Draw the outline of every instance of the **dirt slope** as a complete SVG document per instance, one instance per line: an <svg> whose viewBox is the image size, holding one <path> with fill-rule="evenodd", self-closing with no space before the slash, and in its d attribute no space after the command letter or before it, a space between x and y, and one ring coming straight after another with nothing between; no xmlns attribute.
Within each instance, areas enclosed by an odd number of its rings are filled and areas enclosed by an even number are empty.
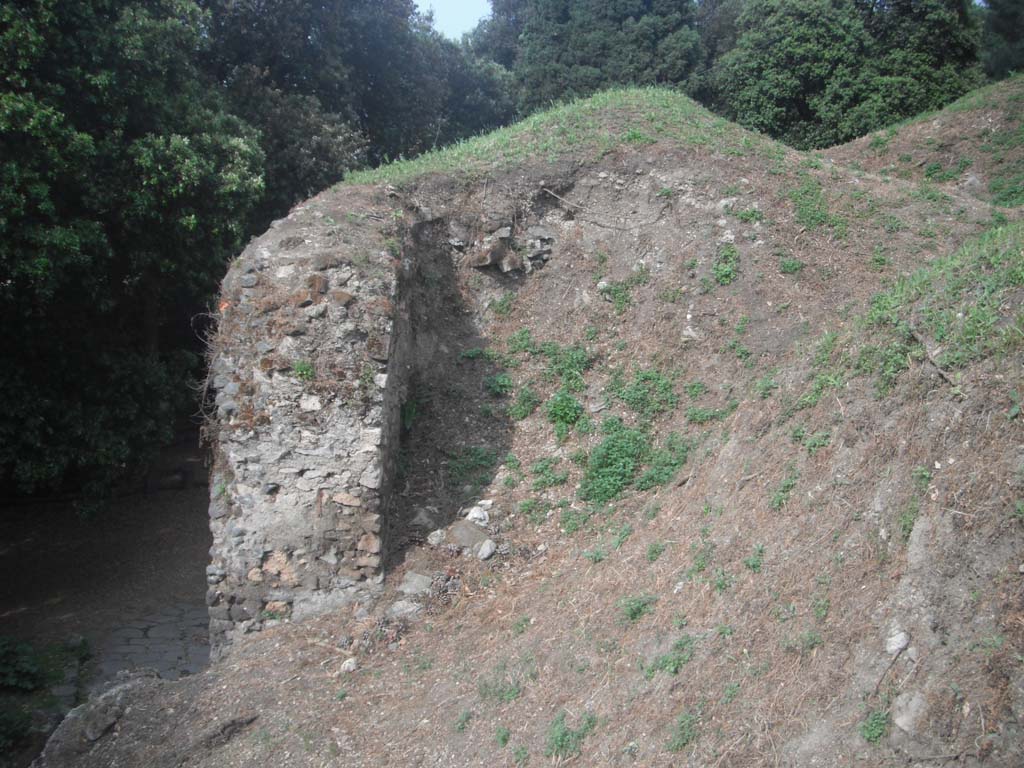
<svg viewBox="0 0 1024 768"><path fill-rule="evenodd" d="M475 334L448 333L439 308L437 339L449 362L418 384L409 411L406 491L393 515L404 541L387 580L393 590L409 571L433 577L433 596L424 615L412 620L385 619L387 602L263 632L203 675L175 684L143 679L116 690L61 728L42 766L474 765L758 766L1021 765L1024 760L1024 438L1021 415L1024 260L1020 207L992 208L988 165L972 164L979 185L882 174L870 138L817 156L793 152L727 124L674 96L628 91L617 103L592 102L497 142L517 166L458 154L461 172L393 176L391 228L407 259L449 259L435 274L439 302L454 289ZM493 499L489 525L500 551L486 561L422 541L426 533L405 524L429 506L450 520L477 499ZM525 259L546 249L529 274L470 266L508 226L508 249ZM983 101L936 117L952 147L977 141L956 128L989 119ZM332 211L352 198L349 189L325 192L311 204ZM986 93L1020 105L1024 81L1014 80ZM916 142L921 123L891 133L889 150ZM1021 131L1019 111L1000 124L999 135ZM454 348L471 336L485 347Z"/></svg>

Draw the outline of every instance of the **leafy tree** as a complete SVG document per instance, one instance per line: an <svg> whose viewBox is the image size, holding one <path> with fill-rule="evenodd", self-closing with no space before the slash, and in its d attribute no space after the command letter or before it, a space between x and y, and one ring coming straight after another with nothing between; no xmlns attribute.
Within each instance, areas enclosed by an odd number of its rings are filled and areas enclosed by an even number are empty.
<svg viewBox="0 0 1024 768"><path fill-rule="evenodd" d="M470 46L484 56L493 47L495 59L514 69L518 104L522 112L617 84L666 84L685 88L691 95L735 120L801 147L822 146L844 141L904 117L941 106L979 84L978 25L968 0L527 0L493 0L493 14L470 35ZM1019 42L1017 18L1020 0L997 0L1001 22L1008 29L1005 47L993 46L992 64Z"/></svg>
<svg viewBox="0 0 1024 768"><path fill-rule="evenodd" d="M506 82L498 69L479 64L467 50L446 40L433 29L429 20L417 14L411 0L351 0L343 4L351 37L346 58L358 87L352 99L359 123L369 140L372 160L410 156L504 122L512 117ZM475 116L469 111L479 109Z"/></svg>
<svg viewBox="0 0 1024 768"><path fill-rule="evenodd" d="M796 146L821 146L841 139L834 125L823 125L822 115L830 110L831 85L839 81L857 87L858 72L864 61L869 42L859 15L851 4L835 0L748 0L738 20L739 36L735 47L718 61L715 68L715 87L719 109L746 126L776 136Z"/></svg>
<svg viewBox="0 0 1024 768"><path fill-rule="evenodd" d="M366 163L367 140L343 115L325 111L317 97L282 90L271 83L252 65L235 68L228 85L227 98L231 111L259 131L261 148L266 158L265 166L266 188L258 208L254 210L252 230L260 230L267 221L286 212L290 206L341 180L347 171Z"/></svg>
<svg viewBox="0 0 1024 768"><path fill-rule="evenodd" d="M697 4L696 25L700 33L703 47L710 61L715 60L730 50L735 44L737 33L737 20L743 8L743 0L702 0Z"/></svg>
<svg viewBox="0 0 1024 768"><path fill-rule="evenodd" d="M0 372L0 395L7 405L0 421L0 482L28 492L70 481L105 485L128 468L139 466L169 438L177 415L195 407L188 379L202 372L191 319L213 295L226 264L246 236L295 202L342 178L346 171L373 159L412 153L491 127L512 115L508 73L438 35L408 0L14 0L0 6L0 315L0 351L8 365Z"/></svg>
<svg viewBox="0 0 1024 768"><path fill-rule="evenodd" d="M522 45L516 67L520 108L530 110L551 102L588 94L613 84L678 84L684 82L701 60L699 35L694 28L695 5L687 0L532 0L521 37Z"/></svg>
<svg viewBox="0 0 1024 768"><path fill-rule="evenodd" d="M208 32L211 43L203 52L204 60L219 82L230 82L238 68L250 68L261 74L269 84L285 93L317 97L329 112L338 112L338 106L352 102L352 95L358 87L350 60L354 18L371 6L369 0L309 2L305 0L198 0L208 14ZM399 14L399 22L411 12L411 2L396 0L381 0L379 16ZM354 118L354 112L344 117Z"/></svg>
<svg viewBox="0 0 1024 768"><path fill-rule="evenodd" d="M261 147L267 159L267 190L252 227L258 229L267 219L284 213L292 204L340 180L347 171L366 162L367 141L359 123L356 76L351 63L351 26L345 12L367 3L310 2L298 0L199 0L208 12L207 30L211 43L203 50L203 65L217 83L225 84L231 111L259 130ZM383 4L381 14L390 9Z"/></svg>
<svg viewBox="0 0 1024 768"><path fill-rule="evenodd" d="M198 360L182 350L181 337L188 328L187 316L214 290L225 263L239 246L247 213L262 194L262 156L253 131L228 113L196 68L196 54L204 43L201 12L189 0L15 0L0 7L3 56L0 60L0 240L0 354L5 363L0 379L5 412L0 422L0 478L26 492L53 485L70 475L107 481L145 458L169 436L176 410L190 394L185 382Z"/></svg>
<svg viewBox="0 0 1024 768"><path fill-rule="evenodd" d="M495 62L475 57L467 47L456 45L435 32L430 32L424 44L433 46L433 65L443 78L445 95L438 121L439 129L435 136L435 145L447 144L464 137L478 134L509 122L516 112L513 99L514 85L511 72Z"/></svg>
<svg viewBox="0 0 1024 768"><path fill-rule="evenodd" d="M495 62L508 70L513 70L519 55L520 41L530 9L530 0L491 0L492 11L490 15L482 20L474 30L466 36L466 43L473 54L478 58Z"/></svg>
<svg viewBox="0 0 1024 768"><path fill-rule="evenodd" d="M687 90L694 98L703 103L710 103L714 96L711 75L715 62L734 47L736 42L738 17L742 9L744 0L700 0L697 5L695 25L699 35L702 59L694 72L689 79Z"/></svg>
<svg viewBox="0 0 1024 768"><path fill-rule="evenodd" d="M984 25L983 52L982 57L986 73L994 78L1002 78L1012 73L1024 70L1024 2L1020 0L987 0L983 12Z"/></svg>
<svg viewBox="0 0 1024 768"><path fill-rule="evenodd" d="M979 61L980 30L972 13L970 0L893 0L872 3L865 0L856 0L872 44L864 68L863 105L853 111L845 128L846 139L865 133L884 124L940 107L982 83Z"/></svg>
<svg viewBox="0 0 1024 768"><path fill-rule="evenodd" d="M906 0L860 4L845 0L748 0L738 20L739 34L735 47L715 63L713 75L714 102L721 111L745 125L770 134L798 147L818 147L845 141L902 118L944 105L979 83L976 30L963 0Z"/></svg>
<svg viewBox="0 0 1024 768"><path fill-rule="evenodd" d="M442 38L417 11L413 0L326 0L314 4L303 0L203 0L211 12L210 34L213 41L209 64L218 81L231 84L234 109L264 130L264 148L270 157L270 136L288 136L296 152L316 160L303 174L287 165L280 190L273 190L272 198L290 203L307 195L310 189L325 186L340 179L345 171L361 160L355 133L366 138L366 159L377 162L387 158L411 155L482 128L492 127L510 117L505 81L500 70L478 64L466 50ZM304 117L305 128L288 122L288 112L296 107ZM270 110L271 126L264 101L277 105ZM475 118L464 110L478 108Z"/></svg>
<svg viewBox="0 0 1024 768"><path fill-rule="evenodd" d="M357 0L337 4L343 10L348 31L346 62L351 68L356 85L353 104L361 126L371 143L373 160L378 160L416 154L432 146L440 125L441 105L447 100L443 75L434 66L436 62L424 42L429 36L430 24L417 15L413 0Z"/></svg>

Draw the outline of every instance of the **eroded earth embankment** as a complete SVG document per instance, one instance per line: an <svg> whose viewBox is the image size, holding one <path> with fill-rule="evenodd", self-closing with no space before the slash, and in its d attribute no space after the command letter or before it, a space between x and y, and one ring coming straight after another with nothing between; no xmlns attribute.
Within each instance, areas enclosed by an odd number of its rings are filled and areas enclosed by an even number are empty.
<svg viewBox="0 0 1024 768"><path fill-rule="evenodd" d="M223 656L207 673L176 683L136 678L72 715L52 740L40 765L519 765L578 760L580 765L879 766L905 763L1016 766L1024 760L1024 575L1021 302L1024 267L1018 209L993 209L982 182L864 172L827 156L796 153L691 109L682 137L666 138L654 103L601 117L613 141L477 176L437 174L386 187L340 187L307 202L246 249L225 279L211 373L217 406L211 512L215 541L208 577L211 625ZM1018 130L1019 110L998 129Z"/></svg>

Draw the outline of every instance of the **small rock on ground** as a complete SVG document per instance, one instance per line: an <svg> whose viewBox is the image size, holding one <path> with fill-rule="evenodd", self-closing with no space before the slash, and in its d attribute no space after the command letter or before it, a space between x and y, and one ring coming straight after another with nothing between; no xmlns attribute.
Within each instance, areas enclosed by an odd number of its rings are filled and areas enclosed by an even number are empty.
<svg viewBox="0 0 1024 768"><path fill-rule="evenodd" d="M463 519L459 520L452 524L448 531L448 539L459 547L474 549L479 546L482 542L488 538L486 531L476 524Z"/></svg>
<svg viewBox="0 0 1024 768"><path fill-rule="evenodd" d="M480 560L486 560L493 556L497 548L496 544L492 539L487 539L481 543L477 551L477 555Z"/></svg>
<svg viewBox="0 0 1024 768"><path fill-rule="evenodd" d="M413 572L407 572L397 590L404 594L412 596L424 594L430 591L432 583L432 577Z"/></svg>
<svg viewBox="0 0 1024 768"><path fill-rule="evenodd" d="M894 655L903 651L908 647L910 640L909 634L902 630L895 633L888 638L886 642L886 650L889 655Z"/></svg>
<svg viewBox="0 0 1024 768"><path fill-rule="evenodd" d="M896 726L907 733L914 733L921 718L925 714L927 707L927 702L920 692L903 692L897 697L894 707L894 716L893 720Z"/></svg>
<svg viewBox="0 0 1024 768"><path fill-rule="evenodd" d="M439 546L443 544L446 537L446 532L442 529L434 531L427 536L427 542L432 546Z"/></svg>
<svg viewBox="0 0 1024 768"><path fill-rule="evenodd" d="M409 618L418 614L423 608L417 603L410 600L398 600L386 610L387 617L393 619Z"/></svg>
<svg viewBox="0 0 1024 768"><path fill-rule="evenodd" d="M481 526L486 526L489 522L489 513L480 506L474 506L466 513L466 520L467 520Z"/></svg>

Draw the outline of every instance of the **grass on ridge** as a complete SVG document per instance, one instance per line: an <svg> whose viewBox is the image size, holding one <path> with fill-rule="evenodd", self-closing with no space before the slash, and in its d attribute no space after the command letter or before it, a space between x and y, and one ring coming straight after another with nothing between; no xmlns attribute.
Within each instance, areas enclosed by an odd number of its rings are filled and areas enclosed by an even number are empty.
<svg viewBox="0 0 1024 768"><path fill-rule="evenodd" d="M896 121L891 124L871 131L867 136L888 135L885 139L871 139L877 144L892 138L899 129L921 123L931 121L943 114L954 114L962 112L997 108L1003 105L1008 94L1024 86L1024 74L1017 74L1003 80L992 83L970 91L954 101L941 108L924 112Z"/></svg>
<svg viewBox="0 0 1024 768"><path fill-rule="evenodd" d="M944 367L957 368L984 357L1019 347L1024 339L1024 312L1014 297L1024 286L1024 223L1019 222L994 228L966 243L950 256L941 258L905 277L901 277L887 290L873 297L867 319L872 326L893 328L899 333L924 333L940 345L936 361Z"/></svg>
<svg viewBox="0 0 1024 768"><path fill-rule="evenodd" d="M749 147L776 158L782 149L776 142L748 131L711 113L683 94L665 88L648 87L612 89L534 114L515 124L406 160L400 160L382 167L348 174L344 184L400 183L424 174L459 172L472 176L510 167L542 157L552 162L577 148L604 154L620 146L643 145L665 140L691 145L711 145L724 150L734 145Z"/></svg>

